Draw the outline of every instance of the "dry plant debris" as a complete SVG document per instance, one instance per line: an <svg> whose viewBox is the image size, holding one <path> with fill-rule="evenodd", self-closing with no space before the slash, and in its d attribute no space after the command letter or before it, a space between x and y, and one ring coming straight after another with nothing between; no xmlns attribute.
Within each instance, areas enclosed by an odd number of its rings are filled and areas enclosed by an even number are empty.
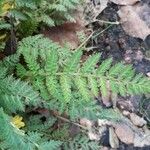
<svg viewBox="0 0 150 150"><path fill-rule="evenodd" d="M132 5L141 0L109 0L112 2L119 5Z"/></svg>
<svg viewBox="0 0 150 150"><path fill-rule="evenodd" d="M66 44L68 45L70 49L76 49L78 46L80 42L80 41L77 35L77 32L83 31L84 33L85 29L85 21L83 15L84 17L83 13L83 9L80 7L78 7L74 13L74 17L76 21L77 22L67 22L59 26L58 26L47 28L41 32L45 35L45 36L49 38L55 42L59 43L62 47L63 46Z"/></svg>
<svg viewBox="0 0 150 150"><path fill-rule="evenodd" d="M150 30L149 26L150 26L149 22L149 18L148 14L150 13L150 9L147 5L135 4L137 5L129 6L122 6L118 12L118 14L120 18L120 20L122 24L122 26L126 33L130 35L131 36L143 39L144 41L146 37L150 34Z"/></svg>

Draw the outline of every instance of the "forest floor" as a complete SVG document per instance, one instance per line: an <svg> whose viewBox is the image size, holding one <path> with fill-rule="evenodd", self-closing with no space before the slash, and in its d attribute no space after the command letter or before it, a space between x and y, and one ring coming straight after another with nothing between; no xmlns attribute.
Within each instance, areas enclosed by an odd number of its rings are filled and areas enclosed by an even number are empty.
<svg viewBox="0 0 150 150"><path fill-rule="evenodd" d="M149 53L150 47L150 36L148 36L143 40L137 37L130 36L123 28L121 24L113 24L107 25L103 23L96 22L92 24L93 30L97 30L104 31L108 26L108 29L101 34L95 38L91 39L88 46L94 47L91 52L100 52L102 55L102 59L107 59L105 58L113 57L115 62L123 61L127 64L132 64L136 71L136 72L145 74L145 75L149 76L150 70L150 57ZM144 141L140 141L140 138L136 137L135 135L139 135L145 137L147 137L143 134L147 134L149 136L148 139L150 139L150 131L147 129L150 128L150 106L149 95L144 96L134 95L135 96L123 97L118 97L117 102L117 106L121 111L124 116L129 119L125 124L123 124L116 129L117 133L116 133L119 139L120 143L119 150L146 150L150 150L150 140L147 141L146 148L142 142ZM119 6L113 3L109 3L105 9L98 15L97 19L112 22L116 22L120 20L118 14ZM110 129L105 132L105 133L102 139L102 142L106 149L110 149L111 145L114 145L110 141L110 134L112 134ZM140 2L144 5L150 5L149 0ZM141 124L143 117L146 122L147 127ZM134 135L134 139L132 142L132 133ZM102 99L102 103L105 103L105 99ZM112 107L111 103L108 107ZM150 7L149 10L150 13Z"/></svg>
<svg viewBox="0 0 150 150"><path fill-rule="evenodd" d="M127 34L125 30L123 28L121 24L117 25L112 24L107 30L100 35L90 41L88 45L93 47L96 48L91 50L94 52L100 52L102 55L102 59L107 59L105 58L113 57L115 62L119 62L122 61L126 63L127 64L132 64L135 69L137 73L142 73L148 76L149 76L150 70L150 57L149 53L150 47L150 36L147 36L146 39L142 40L143 39L133 37ZM117 108L119 108L124 116L129 119L132 123L133 124L129 127L131 128L135 128L135 132L139 134L145 134L143 126L139 125L136 121L142 122L142 118L144 118L147 123L147 129L150 128L150 98L147 94L147 96L143 96L135 95L136 96L126 97L118 97L117 102ZM140 146L140 139L138 142L138 138L135 138L133 144L131 144L132 142L131 138L133 130L128 132L129 131L126 130L131 130L122 125L120 129L118 129L118 134L120 142L119 150L140 150L138 149L145 150L149 150L150 148L150 140L149 141L147 145L149 145L149 146L145 147L141 144ZM98 15L97 19L113 22L120 20L120 19L117 13L119 9L119 6L113 3L109 3L105 9ZM106 146L105 149L110 149L111 146L109 138L110 130L108 130L103 138L102 143ZM108 25L97 22L96 22L92 24L93 30L104 30ZM143 1L144 4L150 4L148 0L147 1ZM129 139L127 140L122 140L123 136L127 138ZM150 138L150 131L147 131L149 136L149 140ZM135 145L136 141L138 143L136 147ZM109 106L112 107L111 103ZM149 14L150 12L150 7L149 9ZM127 135L125 132L127 131ZM103 104L103 99L102 102Z"/></svg>
<svg viewBox="0 0 150 150"><path fill-rule="evenodd" d="M146 76L150 77L150 21L150 0L142 0L139 3L138 0L129 0L125 1L115 0L103 0L97 1L91 0L93 1L87 1L88 10L85 11L86 25L86 29L91 30L93 34L88 37L86 41L87 41L85 56L86 58L93 53L97 52L101 54L101 62L107 58L113 57L114 63L123 61L126 64L131 64L134 68L137 73L141 73L146 75ZM114 108L119 109L124 118L123 123L115 124L111 121L99 120L98 123L101 133L92 133L88 136L93 140L97 140L96 136L100 134L100 141L102 145L102 150L116 149L121 150L150 150L150 95L138 95L123 97L118 96L114 98L109 95L98 100L103 107L108 108ZM66 24L62 26L44 30L42 33L54 40L62 44L62 39L64 39L70 43L73 49L77 47L78 41L75 35L76 31L85 29L81 20L76 24ZM87 123L89 121L83 119L81 122ZM125 14L125 9L127 9L128 14ZM123 21L127 22L126 25ZM133 14L137 11L137 14ZM120 11L120 14L117 12Z"/></svg>

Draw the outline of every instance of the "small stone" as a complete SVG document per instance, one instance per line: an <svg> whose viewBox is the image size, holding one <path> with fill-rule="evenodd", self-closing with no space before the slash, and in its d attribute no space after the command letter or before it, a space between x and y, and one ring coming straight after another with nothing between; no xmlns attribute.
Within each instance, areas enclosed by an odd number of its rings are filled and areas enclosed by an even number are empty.
<svg viewBox="0 0 150 150"><path fill-rule="evenodd" d="M130 112L125 110L122 112L124 116L129 116L130 114Z"/></svg>
<svg viewBox="0 0 150 150"><path fill-rule="evenodd" d="M149 71L146 75L149 77L150 77L150 73Z"/></svg>
<svg viewBox="0 0 150 150"><path fill-rule="evenodd" d="M132 58L128 56L127 55L124 59L127 64L130 64L132 62Z"/></svg>
<svg viewBox="0 0 150 150"><path fill-rule="evenodd" d="M135 134L134 142L134 146L137 147L143 147L150 146L150 140L149 135L141 135Z"/></svg>
<svg viewBox="0 0 150 150"><path fill-rule="evenodd" d="M111 125L111 122L107 121L109 120L102 119L98 119L98 126L101 126L99 127L107 125Z"/></svg>
<svg viewBox="0 0 150 150"><path fill-rule="evenodd" d="M130 119L134 125L139 126L137 127L142 127L143 126L147 123L144 119L133 113L130 114Z"/></svg>
<svg viewBox="0 0 150 150"><path fill-rule="evenodd" d="M110 148L104 146L105 147L103 147L99 150L110 150Z"/></svg>
<svg viewBox="0 0 150 150"><path fill-rule="evenodd" d="M134 142L134 133L131 128L124 124L117 124L115 127L115 132L118 137L120 140L121 141L124 143L129 144L133 144Z"/></svg>
<svg viewBox="0 0 150 150"><path fill-rule="evenodd" d="M100 138L98 137L100 136L96 134L91 131L89 131L88 134L88 136L90 140L94 140L98 141Z"/></svg>
<svg viewBox="0 0 150 150"><path fill-rule="evenodd" d="M114 133L114 129L115 128L111 127L109 129L109 142L111 147L115 149L119 148L119 141L115 132Z"/></svg>
<svg viewBox="0 0 150 150"><path fill-rule="evenodd" d="M106 126L101 126L99 129L99 136L102 137L104 132L106 132L107 128Z"/></svg>
<svg viewBox="0 0 150 150"><path fill-rule="evenodd" d="M143 57L144 57L142 52L139 50L136 52L136 58L135 59L139 61L142 61Z"/></svg>
<svg viewBox="0 0 150 150"><path fill-rule="evenodd" d="M86 118L82 118L81 120L80 118L80 124L88 128L89 129L91 129L93 124L92 121L91 121Z"/></svg>

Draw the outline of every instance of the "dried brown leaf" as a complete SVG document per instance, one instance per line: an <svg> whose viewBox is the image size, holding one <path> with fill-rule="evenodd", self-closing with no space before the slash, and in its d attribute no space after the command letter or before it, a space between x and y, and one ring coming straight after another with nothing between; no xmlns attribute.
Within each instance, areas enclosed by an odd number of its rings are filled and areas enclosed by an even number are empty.
<svg viewBox="0 0 150 150"><path fill-rule="evenodd" d="M59 26L47 28L43 31L42 32L45 36L49 38L55 42L59 43L62 47L63 46L67 43L70 49L74 49L77 48L80 42L80 41L77 35L77 32L83 31L84 33L85 29L85 21L83 15L83 10L80 8L78 8L74 13L74 17L76 21L77 22L67 22Z"/></svg>
<svg viewBox="0 0 150 150"><path fill-rule="evenodd" d="M107 7L108 1L109 0L99 0L100 4L99 7L97 4L97 11L94 12L97 12L99 14Z"/></svg>
<svg viewBox="0 0 150 150"><path fill-rule="evenodd" d="M110 0L97 0L99 1L95 0L95 1L88 0L85 1L86 5L85 10L85 14L87 22L88 25L89 22L93 22L102 11L106 8L109 1Z"/></svg>
<svg viewBox="0 0 150 150"><path fill-rule="evenodd" d="M131 36L143 39L144 40L150 33L150 25L149 16L150 10L148 6L147 5L143 5L143 6L139 4L132 6L122 6L118 12L118 14L122 23L122 26L123 28L126 32L128 34Z"/></svg>
<svg viewBox="0 0 150 150"><path fill-rule="evenodd" d="M112 2L119 5L132 5L141 0L109 0Z"/></svg>

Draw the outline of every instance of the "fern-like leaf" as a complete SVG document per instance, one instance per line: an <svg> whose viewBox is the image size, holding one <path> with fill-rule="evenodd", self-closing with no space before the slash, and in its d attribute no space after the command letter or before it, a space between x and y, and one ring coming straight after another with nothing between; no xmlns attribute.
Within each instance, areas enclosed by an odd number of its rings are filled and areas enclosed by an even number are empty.
<svg viewBox="0 0 150 150"><path fill-rule="evenodd" d="M150 88L149 86L150 82L147 78L142 75L137 75L131 65L124 65L123 63L119 63L115 65L112 65L112 60L111 58L104 61L98 66L97 66L99 59L99 54L95 54L90 57L82 64L82 52L83 51L79 50L69 54L72 55L64 61L62 57L62 51L67 52L62 49L61 53L57 44L53 43L49 40L44 38L38 35L24 39L20 46L22 50L21 52L25 58L26 62L28 66L27 70L33 74L39 75L46 79L46 85L45 85L49 92L52 97L65 102L65 101L70 102L73 90L77 91L84 99L88 100L93 97L97 97L100 90L102 95L106 96L108 90L112 91L113 93L117 93L123 96L129 94L150 93ZM26 59L30 53L30 58ZM31 52L37 54L31 54ZM38 58L38 61L34 58ZM59 63L63 61L63 64ZM33 51L30 50L33 49Z"/></svg>
<svg viewBox="0 0 150 150"><path fill-rule="evenodd" d="M83 65L81 69L83 73L90 73L94 70L96 65L99 61L100 57L100 54L96 54L92 55L90 58L89 57Z"/></svg>

